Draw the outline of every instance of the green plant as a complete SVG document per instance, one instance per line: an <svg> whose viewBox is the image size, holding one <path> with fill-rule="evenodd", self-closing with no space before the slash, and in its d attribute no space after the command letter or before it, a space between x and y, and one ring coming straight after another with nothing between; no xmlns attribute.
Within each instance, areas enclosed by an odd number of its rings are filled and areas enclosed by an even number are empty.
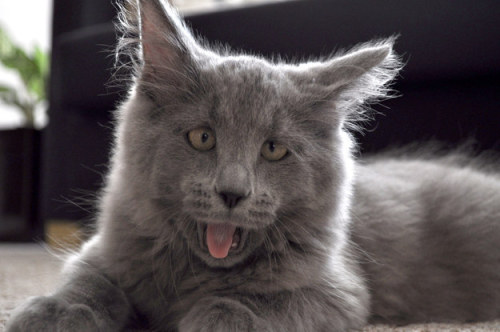
<svg viewBox="0 0 500 332"><path fill-rule="evenodd" d="M36 45L31 52L27 52L17 45L10 39L5 30L0 27L0 63L5 67L16 72L19 76L23 84L23 88L21 89L0 84L0 100L7 104L15 106L23 115L26 127L34 127L35 123L35 110L42 102L46 100L46 81L49 69L49 54L43 51Z"/></svg>

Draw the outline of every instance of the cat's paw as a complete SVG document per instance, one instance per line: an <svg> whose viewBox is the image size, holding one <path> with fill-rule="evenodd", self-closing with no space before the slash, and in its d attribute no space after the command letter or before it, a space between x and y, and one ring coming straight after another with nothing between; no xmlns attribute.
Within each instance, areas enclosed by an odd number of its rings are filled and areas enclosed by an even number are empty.
<svg viewBox="0 0 500 332"><path fill-rule="evenodd" d="M15 311L8 323L6 332L94 332L99 331L95 315L88 306L81 304L70 304L64 300L53 297L37 297L32 299Z"/></svg>
<svg viewBox="0 0 500 332"><path fill-rule="evenodd" d="M247 307L238 301L229 298L219 297L210 297L199 300L181 321L179 325L179 332L235 332L266 331L258 317Z"/></svg>

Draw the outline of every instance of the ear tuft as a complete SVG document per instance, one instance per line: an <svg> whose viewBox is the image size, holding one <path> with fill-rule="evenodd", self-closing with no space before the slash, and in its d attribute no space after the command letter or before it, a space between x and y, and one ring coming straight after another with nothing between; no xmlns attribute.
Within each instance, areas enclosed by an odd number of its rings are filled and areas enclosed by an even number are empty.
<svg viewBox="0 0 500 332"><path fill-rule="evenodd" d="M195 47L196 43L191 33L184 24L176 10L167 2L160 0L140 0L139 5L141 29L141 36L143 56L143 60L146 66L160 67L166 64L175 64L188 54Z"/></svg>
<svg viewBox="0 0 500 332"><path fill-rule="evenodd" d="M154 94L154 90L158 87L162 87L171 91L180 91L186 83L188 74L194 71L194 57L202 51L190 30L186 26L176 10L165 0L124 0L119 6L118 27L122 35L117 51L117 61L123 54L131 59L132 66L135 76L138 80L139 86L146 89L147 94Z"/></svg>
<svg viewBox="0 0 500 332"><path fill-rule="evenodd" d="M355 130L360 130L360 122L370 119L371 114L369 105L387 99L397 96L391 88L391 84L402 68L402 63L399 57L394 53L393 48L395 38L390 39L372 44L359 50L359 59L356 61L360 61L364 67L365 71L358 76L354 76L352 81L346 85L338 95L337 108L348 117L345 125Z"/></svg>
<svg viewBox="0 0 500 332"><path fill-rule="evenodd" d="M299 70L294 72L294 76L299 76L301 83L314 98L321 100L326 100L334 105L336 111L346 119L358 121L365 118L366 105L390 97L391 90L389 86L391 82L400 70L402 66L400 61L393 51L395 37L383 40L367 43L356 47L350 51L325 62L317 63L311 63L299 66ZM354 123L350 121L346 124Z"/></svg>

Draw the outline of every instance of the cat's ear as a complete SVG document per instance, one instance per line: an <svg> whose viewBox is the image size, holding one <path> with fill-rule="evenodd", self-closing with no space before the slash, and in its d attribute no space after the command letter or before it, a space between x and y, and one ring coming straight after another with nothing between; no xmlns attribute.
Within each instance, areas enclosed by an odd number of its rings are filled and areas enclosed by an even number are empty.
<svg viewBox="0 0 500 332"><path fill-rule="evenodd" d="M194 59L196 53L202 50L190 31L186 26L175 9L165 0L125 0L124 4L120 5L120 12L119 27L123 35L120 42L117 55L121 53L130 54L134 63L135 75L139 80L139 86L144 88L149 93L160 95L153 90L157 88L180 91L187 82L188 73L193 73Z"/></svg>
<svg viewBox="0 0 500 332"><path fill-rule="evenodd" d="M364 44L345 54L325 62L308 63L299 66L293 71L292 75L312 98L332 104L337 111L346 116L359 110L359 106L363 104L376 101L387 97L389 91L388 86L402 66L393 51L394 38L379 42Z"/></svg>
<svg viewBox="0 0 500 332"><path fill-rule="evenodd" d="M142 53L144 65L152 67L158 71L165 69L178 67L187 61L197 47L197 44L192 35L179 16L177 12L167 1L161 0L139 0L140 24Z"/></svg>

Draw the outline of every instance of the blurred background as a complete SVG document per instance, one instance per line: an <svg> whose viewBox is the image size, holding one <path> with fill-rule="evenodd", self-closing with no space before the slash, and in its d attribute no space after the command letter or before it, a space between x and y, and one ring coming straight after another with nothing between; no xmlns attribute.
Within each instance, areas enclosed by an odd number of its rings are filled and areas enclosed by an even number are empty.
<svg viewBox="0 0 500 332"><path fill-rule="evenodd" d="M378 113L363 135L358 135L364 154L417 141L437 140L450 148L468 141L476 151L500 151L500 23L500 3L496 0L387 0L381 1L355 0L176 0L174 2L195 32L213 42L227 44L235 49L271 57L278 54L286 59L318 57L375 38L399 35L396 50L401 54L406 65L395 87L402 96L374 106ZM111 78L114 72L111 51L116 40L113 22L117 10L110 0L19 0L0 3L0 241L27 241L78 242L82 229L89 229L93 223L95 197L101 187L108 160L112 127L111 113L126 91Z"/></svg>

